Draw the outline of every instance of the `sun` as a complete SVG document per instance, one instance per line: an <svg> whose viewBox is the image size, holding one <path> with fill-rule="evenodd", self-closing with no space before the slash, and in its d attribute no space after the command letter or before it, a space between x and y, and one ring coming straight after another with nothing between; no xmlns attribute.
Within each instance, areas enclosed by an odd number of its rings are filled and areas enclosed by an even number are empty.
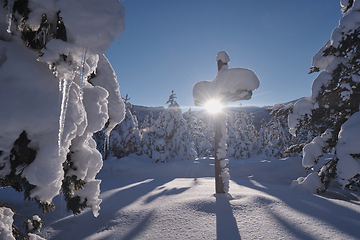
<svg viewBox="0 0 360 240"><path fill-rule="evenodd" d="M204 106L207 111L213 114L216 114L222 111L223 107L222 102L217 99L214 99L207 101Z"/></svg>

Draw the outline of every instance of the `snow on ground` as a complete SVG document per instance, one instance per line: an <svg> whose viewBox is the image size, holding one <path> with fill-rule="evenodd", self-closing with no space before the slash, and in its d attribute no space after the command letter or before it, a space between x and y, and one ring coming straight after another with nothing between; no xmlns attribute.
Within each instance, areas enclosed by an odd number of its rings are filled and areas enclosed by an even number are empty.
<svg viewBox="0 0 360 240"><path fill-rule="evenodd" d="M99 216L94 218L90 209L75 217L65 211L65 202L58 196L54 201L58 209L41 218L46 224L39 235L48 239L93 239L233 239L360 239L360 196L341 189L337 183L332 184L328 192L322 195L315 195L290 189L291 180L307 175L301 164L301 158L276 159L256 158L245 160L230 160L228 165L231 177L229 195L215 195L214 176L214 160L210 158L188 160L154 164L151 159L140 156L133 155L120 159L106 160L98 178L102 179L100 196L103 200ZM33 202L24 202L21 195L8 188L1 190L1 197L6 202L14 202L13 207L19 212L26 215L41 214ZM331 156L324 156L322 161Z"/></svg>

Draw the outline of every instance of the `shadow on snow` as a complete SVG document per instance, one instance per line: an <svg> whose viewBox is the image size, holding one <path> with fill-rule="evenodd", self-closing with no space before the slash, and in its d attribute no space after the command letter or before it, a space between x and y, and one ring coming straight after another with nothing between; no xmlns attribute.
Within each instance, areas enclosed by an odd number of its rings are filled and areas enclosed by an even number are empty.
<svg viewBox="0 0 360 240"><path fill-rule="evenodd" d="M232 179L232 181L239 185L260 191L277 198L286 204L290 208L306 215L312 217L330 225L339 231L350 235L355 238L359 238L359 229L360 219L359 221L360 214L357 212L338 204L333 203L328 199L335 199L328 196L340 198L340 194L328 193L327 196L316 195L308 193L299 192L290 190L290 187L287 189L280 185L278 186L261 182L261 184L254 184L254 181L248 180L240 179ZM286 229L299 239L315 239L309 234L301 229L294 223L292 223L287 219L269 207L268 212ZM341 197L353 203L352 200L359 200L354 197ZM264 206L266 204L260 204L260 206ZM296 193L297 198L293 197ZM313 230L308 229L310 233Z"/></svg>

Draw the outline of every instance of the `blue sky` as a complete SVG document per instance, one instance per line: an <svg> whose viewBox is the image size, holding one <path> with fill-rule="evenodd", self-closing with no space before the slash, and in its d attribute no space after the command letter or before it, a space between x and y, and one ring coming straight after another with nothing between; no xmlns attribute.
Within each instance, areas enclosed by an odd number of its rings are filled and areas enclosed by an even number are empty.
<svg viewBox="0 0 360 240"><path fill-rule="evenodd" d="M260 0L256 1L230 0L215 1L211 0L126 0L121 3L126 7L125 30L122 34L120 40L116 40L105 54L116 72L122 96L129 94L130 102L137 105L152 106L164 106L173 89L177 97L177 101L185 110L193 106L192 87L197 81L211 80L217 75L216 54L220 51L227 51L230 57L229 67L242 67L254 70L261 82L260 87L255 91L251 100L241 101L243 105L265 106L288 101L310 95L311 84L317 73L308 75L311 64L311 58L326 42L342 16L339 0L300 0L296 1L282 0Z"/></svg>

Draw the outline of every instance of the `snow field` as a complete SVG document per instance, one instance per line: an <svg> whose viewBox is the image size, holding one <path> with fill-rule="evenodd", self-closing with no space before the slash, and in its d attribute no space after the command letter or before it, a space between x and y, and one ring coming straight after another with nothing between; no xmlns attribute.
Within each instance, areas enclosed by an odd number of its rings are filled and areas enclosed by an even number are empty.
<svg viewBox="0 0 360 240"><path fill-rule="evenodd" d="M97 218L93 217L91 211L87 210L75 217L71 214L65 212L65 203L60 197L55 197L56 211L41 218L46 224L38 235L47 239L179 239L360 239L358 232L360 215L359 196L341 189L335 182L325 195L320 196L290 189L290 183L298 176L307 176L301 164L301 158L275 159L266 159L256 158L244 160L230 160L228 165L231 177L229 194L215 195L213 158L196 159L154 164L149 158L133 155L124 158L105 160L103 168L97 176L102 179L100 199L102 199L100 214ZM16 208L29 214L39 214L36 206L29 203L25 207L21 195L8 188L3 190L7 201L15 202ZM327 161L324 157L321 161Z"/></svg>

